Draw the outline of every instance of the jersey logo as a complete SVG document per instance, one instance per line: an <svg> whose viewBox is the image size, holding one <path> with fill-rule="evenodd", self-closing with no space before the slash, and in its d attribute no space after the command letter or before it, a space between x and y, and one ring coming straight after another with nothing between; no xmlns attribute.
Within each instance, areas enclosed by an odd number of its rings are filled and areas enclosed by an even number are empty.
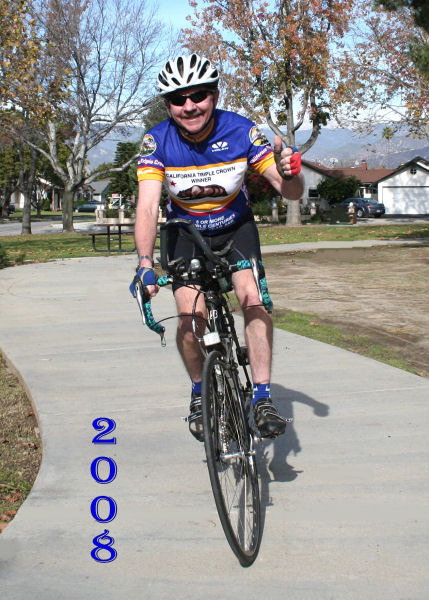
<svg viewBox="0 0 429 600"><path fill-rule="evenodd" d="M222 141L218 142L216 142L212 144L212 151L215 152L216 152L229 149L228 142Z"/></svg>
<svg viewBox="0 0 429 600"><path fill-rule="evenodd" d="M144 156L145 157L150 155L154 153L157 147L156 141L155 140L151 134L145 134L143 138L142 143L140 150L140 156Z"/></svg>
<svg viewBox="0 0 429 600"><path fill-rule="evenodd" d="M257 126L253 126L250 130L249 135L250 140L253 145L260 146L265 145L269 145L269 142L263 133L260 132Z"/></svg>

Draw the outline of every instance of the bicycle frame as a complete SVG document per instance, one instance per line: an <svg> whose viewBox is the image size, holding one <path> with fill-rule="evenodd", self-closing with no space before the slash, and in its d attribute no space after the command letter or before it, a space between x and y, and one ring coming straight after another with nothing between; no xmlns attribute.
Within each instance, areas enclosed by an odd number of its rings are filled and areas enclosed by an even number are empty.
<svg viewBox="0 0 429 600"><path fill-rule="evenodd" d="M205 301L208 315L207 324L209 332L204 335L202 339L202 350L206 357L208 351L215 349L222 350L227 362L232 362L237 370L241 366L245 377L246 383L245 394L251 394L252 386L247 367L248 363L247 350L246 346L241 346L236 331L233 317L225 297L220 293L211 291L205 293ZM235 360L234 357L234 348L235 350Z"/></svg>

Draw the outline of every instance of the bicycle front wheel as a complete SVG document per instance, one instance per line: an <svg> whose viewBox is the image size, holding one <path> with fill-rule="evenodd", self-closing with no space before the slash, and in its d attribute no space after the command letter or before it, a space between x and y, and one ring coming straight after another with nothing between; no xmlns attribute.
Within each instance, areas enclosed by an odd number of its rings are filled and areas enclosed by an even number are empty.
<svg viewBox="0 0 429 600"><path fill-rule="evenodd" d="M254 562L259 550L261 534L261 521L259 488L255 457L253 452L248 423L243 407L242 394L237 374L233 367L226 362L219 351L212 351L205 360L202 385L202 406L205 449L211 484L217 509L224 532L231 548L243 566L249 566Z"/></svg>

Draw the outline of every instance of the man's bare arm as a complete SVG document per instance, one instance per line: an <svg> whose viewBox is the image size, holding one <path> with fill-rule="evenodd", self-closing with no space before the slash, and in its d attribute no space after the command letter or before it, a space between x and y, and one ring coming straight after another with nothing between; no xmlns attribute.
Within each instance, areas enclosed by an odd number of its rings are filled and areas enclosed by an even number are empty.
<svg viewBox="0 0 429 600"><path fill-rule="evenodd" d="M301 174L293 177L292 179L288 180L283 179L278 173L275 165L272 165L264 171L263 175L269 182L281 195L281 196L291 200L296 200L302 198L304 187L303 178Z"/></svg>
<svg viewBox="0 0 429 600"><path fill-rule="evenodd" d="M136 212L135 235L135 241L137 252L139 257L145 256L152 257L156 239L157 231L158 215L162 186L162 182L154 180L144 180L139 182L139 190L137 207ZM139 265L145 267L152 266L149 259L145 258L139 261Z"/></svg>

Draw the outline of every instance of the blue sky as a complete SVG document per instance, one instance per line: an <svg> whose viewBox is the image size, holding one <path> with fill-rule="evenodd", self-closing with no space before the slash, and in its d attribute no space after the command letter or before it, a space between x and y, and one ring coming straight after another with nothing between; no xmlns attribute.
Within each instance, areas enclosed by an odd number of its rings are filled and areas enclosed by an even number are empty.
<svg viewBox="0 0 429 600"><path fill-rule="evenodd" d="M159 18L164 21L172 24L175 28L179 29L188 25L186 18L187 14L192 14L192 10L189 5L187 0L156 0L152 3L157 9Z"/></svg>

